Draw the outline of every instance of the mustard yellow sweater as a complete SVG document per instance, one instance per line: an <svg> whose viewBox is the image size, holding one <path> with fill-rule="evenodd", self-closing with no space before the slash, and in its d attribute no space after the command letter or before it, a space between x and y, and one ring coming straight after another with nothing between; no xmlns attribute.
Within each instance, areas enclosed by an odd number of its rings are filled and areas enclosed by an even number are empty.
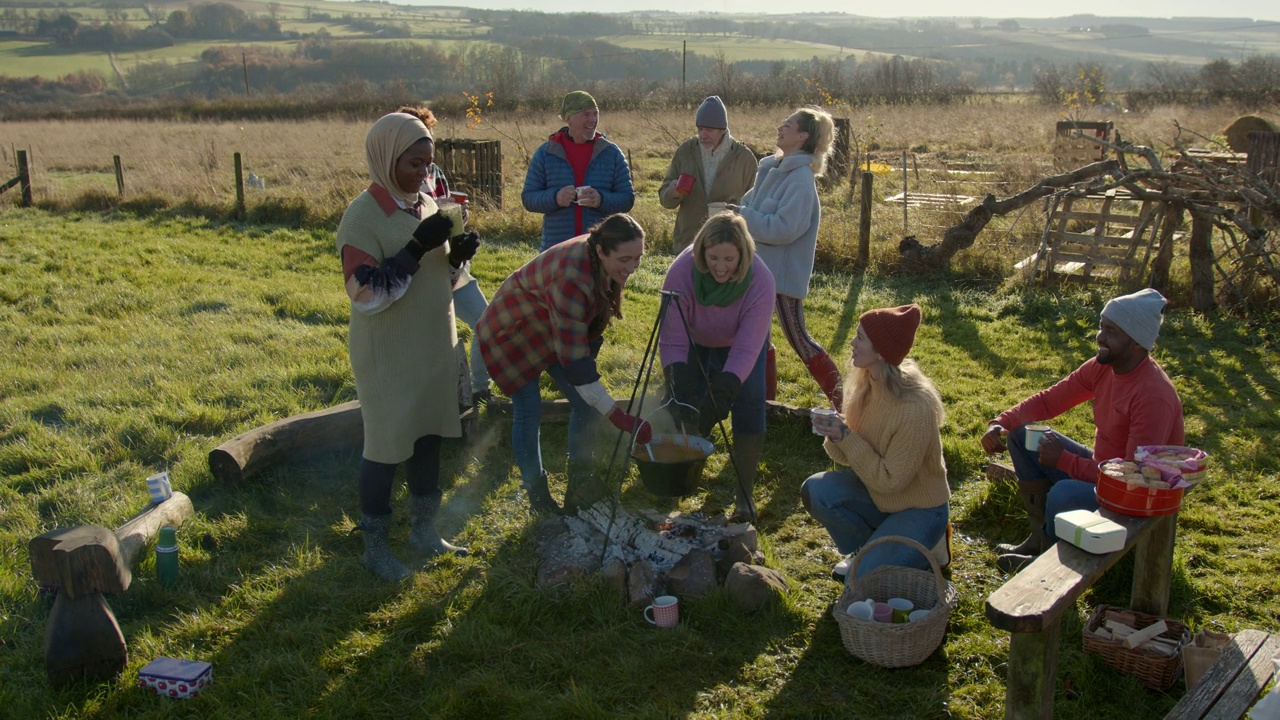
<svg viewBox="0 0 1280 720"><path fill-rule="evenodd" d="M949 501L950 494L937 420L931 407L924 398L899 399L883 388L873 387L866 407L855 417L845 417L851 431L840 442L827 438L823 448L835 462L850 467L863 482L876 505L882 512L895 512L906 509L936 507Z"/></svg>

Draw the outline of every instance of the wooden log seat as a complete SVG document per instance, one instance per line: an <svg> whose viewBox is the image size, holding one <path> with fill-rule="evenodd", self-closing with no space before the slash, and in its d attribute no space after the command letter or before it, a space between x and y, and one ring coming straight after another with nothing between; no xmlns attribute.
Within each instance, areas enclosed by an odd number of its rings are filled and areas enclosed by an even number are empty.
<svg viewBox="0 0 1280 720"><path fill-rule="evenodd" d="M103 593L124 593L132 582L131 565L146 545L157 537L164 525L178 526L194 514L192 503L185 494L175 491L171 497L140 512L115 531L95 526L79 526L57 529L33 538L28 545L33 575L43 587L56 589L56 597L47 622L44 643L46 670L50 683L56 687L80 679L101 680L113 678L127 665L127 646L119 625Z"/></svg>

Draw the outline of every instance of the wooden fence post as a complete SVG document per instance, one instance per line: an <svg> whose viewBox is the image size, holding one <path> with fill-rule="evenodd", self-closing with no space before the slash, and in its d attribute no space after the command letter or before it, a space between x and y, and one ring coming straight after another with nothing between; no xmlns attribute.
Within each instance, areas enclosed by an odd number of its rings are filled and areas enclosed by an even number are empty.
<svg viewBox="0 0 1280 720"><path fill-rule="evenodd" d="M1170 203L1166 210L1160 231L1156 255L1151 265L1148 280L1148 286L1166 295L1168 295L1169 273L1173 255L1173 248L1178 229L1182 226L1185 210L1185 206L1181 203L1175 201Z"/></svg>
<svg viewBox="0 0 1280 720"><path fill-rule="evenodd" d="M869 245L871 230L874 176L869 169L862 174L859 225L859 232L858 253L856 263L857 268L865 270L869 265Z"/></svg>
<svg viewBox="0 0 1280 720"><path fill-rule="evenodd" d="M114 155L113 159L115 175L119 197L124 197L124 183L121 159L119 155Z"/></svg>
<svg viewBox="0 0 1280 720"><path fill-rule="evenodd" d="M902 153L902 174L903 190L902 194L903 208L903 237L907 236L908 232L908 216L909 202L908 183L907 156L907 150L904 149Z"/></svg>
<svg viewBox="0 0 1280 720"><path fill-rule="evenodd" d="M242 220L245 216L245 203L241 153L235 152L233 156L236 194L235 217Z"/></svg>
<svg viewBox="0 0 1280 720"><path fill-rule="evenodd" d="M1207 312L1213 309L1214 295L1213 252L1211 242L1213 226L1211 218L1205 213L1192 211L1192 227L1188 250L1190 263L1191 285L1191 302L1193 309L1199 312Z"/></svg>
<svg viewBox="0 0 1280 720"><path fill-rule="evenodd" d="M31 207L33 204L33 198L27 152L24 150L18 150L16 154L18 167L18 177L21 193L20 207Z"/></svg>

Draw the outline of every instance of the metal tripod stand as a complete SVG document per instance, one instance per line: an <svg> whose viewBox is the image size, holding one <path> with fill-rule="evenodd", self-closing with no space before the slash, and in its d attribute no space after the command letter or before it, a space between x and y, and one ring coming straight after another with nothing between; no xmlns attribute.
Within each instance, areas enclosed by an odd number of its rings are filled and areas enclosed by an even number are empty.
<svg viewBox="0 0 1280 720"><path fill-rule="evenodd" d="M642 418L644 399L647 394L655 360L658 354L659 339L671 305L675 301L676 310L690 347L694 347L691 328L678 301L681 297L677 291L660 291L660 306L645 349L628 404L628 408L635 408L635 417ZM606 530L602 556L607 552L610 532L616 515L622 484L631 461L631 451L635 446L639 423L631 431L618 478L613 480L613 472L624 437L620 435L616 441L603 480L609 490L610 510L610 520ZM740 493L747 500L749 517L753 520L757 518L756 507L751 493L746 491L742 472L732 446L731 436L722 419L715 424L720 429ZM711 386L705 365L699 361L698 365L706 387ZM713 411L725 410L721 417L727 417L729 408L719 408L712 396ZM667 392L674 398L673 389L668 387ZM677 420L684 433L683 421Z"/></svg>

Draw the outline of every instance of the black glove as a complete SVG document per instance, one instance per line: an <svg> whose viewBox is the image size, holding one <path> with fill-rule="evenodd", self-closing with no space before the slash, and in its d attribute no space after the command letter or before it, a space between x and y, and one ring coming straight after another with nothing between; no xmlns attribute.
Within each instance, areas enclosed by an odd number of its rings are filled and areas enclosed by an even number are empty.
<svg viewBox="0 0 1280 720"><path fill-rule="evenodd" d="M671 413L675 421L683 426L696 427L698 410L701 400L698 395L699 380L697 368L686 362L676 362L665 367L666 383L669 397L675 401L672 405Z"/></svg>
<svg viewBox="0 0 1280 720"><path fill-rule="evenodd" d="M448 261L453 267L457 268L474 257L481 243L480 235L474 229L450 239L450 250L448 254Z"/></svg>
<svg viewBox="0 0 1280 720"><path fill-rule="evenodd" d="M418 260L428 252L442 246L448 240L452 225L451 220L442 213L438 211L421 221L417 228L413 231L413 236L416 242L409 244L408 248Z"/></svg>
<svg viewBox="0 0 1280 720"><path fill-rule="evenodd" d="M701 423L699 430L699 435L707 436L715 425L726 418L741 387L741 381L733 372L717 371L711 377L707 396L699 412Z"/></svg>

